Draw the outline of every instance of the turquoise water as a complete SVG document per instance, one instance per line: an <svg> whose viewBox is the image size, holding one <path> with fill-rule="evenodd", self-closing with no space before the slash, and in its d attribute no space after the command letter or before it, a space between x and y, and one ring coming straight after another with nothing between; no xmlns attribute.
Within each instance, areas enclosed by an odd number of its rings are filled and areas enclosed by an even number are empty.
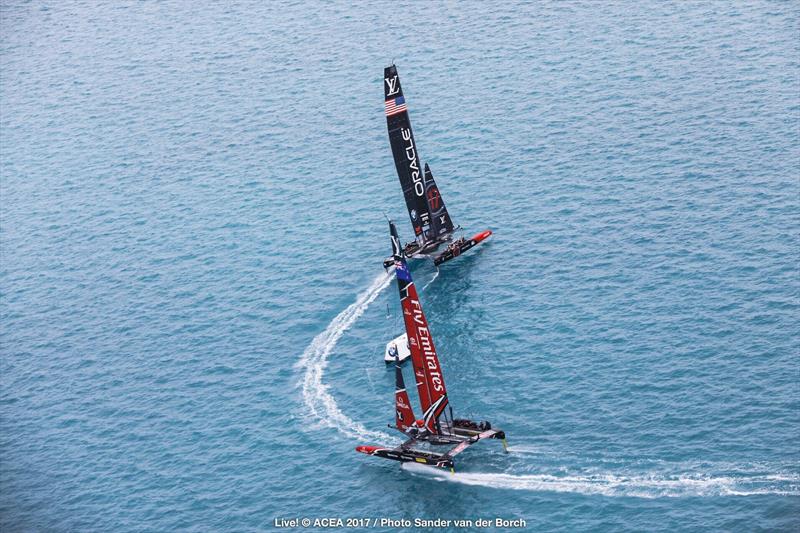
<svg viewBox="0 0 800 533"><path fill-rule="evenodd" d="M522 518L534 530L797 530L800 526L799 208L800 10L795 3L565 4L391 4L353 8L346 1L315 5L76 2L3 2L0 56L0 306L0 529L7 531L273 530L275 518ZM491 227L493 238L437 272L429 262L412 264L456 412L490 419L508 431L511 454L489 441L462 454L454 477L355 454L354 445L397 442L391 433L393 377L379 357L384 343L399 332L398 295L379 265L390 250L384 212L410 236L383 118L382 69L394 59L400 71L422 159L430 163L454 219L470 234Z"/></svg>

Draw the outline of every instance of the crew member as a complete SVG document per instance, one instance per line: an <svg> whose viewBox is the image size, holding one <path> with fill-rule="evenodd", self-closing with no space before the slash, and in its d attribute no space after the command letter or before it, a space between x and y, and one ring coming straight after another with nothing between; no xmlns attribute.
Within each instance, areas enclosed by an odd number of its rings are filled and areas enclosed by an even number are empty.
<svg viewBox="0 0 800 533"><path fill-rule="evenodd" d="M406 432L414 438L420 438L426 435L429 432L425 426L424 420L419 419L414 422L412 426L408 428Z"/></svg>

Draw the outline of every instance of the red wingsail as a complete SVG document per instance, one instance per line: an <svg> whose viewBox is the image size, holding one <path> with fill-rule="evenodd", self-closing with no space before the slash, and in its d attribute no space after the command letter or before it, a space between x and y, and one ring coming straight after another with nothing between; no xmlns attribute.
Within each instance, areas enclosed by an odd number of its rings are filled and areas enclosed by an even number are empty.
<svg viewBox="0 0 800 533"><path fill-rule="evenodd" d="M395 252L395 270L403 312L406 331L423 414L422 418L427 429L433 433L440 433L438 419L448 404L446 389L442 372L431 334L413 281L407 266L399 250L399 241L396 236L396 231L392 223L393 245Z"/></svg>

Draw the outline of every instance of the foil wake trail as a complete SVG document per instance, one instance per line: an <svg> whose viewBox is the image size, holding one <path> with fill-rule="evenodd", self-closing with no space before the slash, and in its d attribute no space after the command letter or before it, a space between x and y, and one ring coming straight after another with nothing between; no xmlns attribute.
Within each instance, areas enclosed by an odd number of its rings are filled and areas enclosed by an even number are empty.
<svg viewBox="0 0 800 533"><path fill-rule="evenodd" d="M355 322L384 289L389 286L393 276L383 273L374 279L370 286L359 295L354 302L332 319L326 329L315 337L303 353L296 366L305 369L302 384L302 397L308 412L317 419L320 424L334 428L343 434L352 437L373 439L379 442L390 442L395 440L385 433L367 430L363 425L351 419L341 411L334 397L329 393L328 386L323 383L324 372L328 362L328 358L340 338Z"/></svg>
<svg viewBox="0 0 800 533"><path fill-rule="evenodd" d="M612 497L656 498L707 497L770 495L800 496L800 475L770 475L762 473L734 476L703 473L685 473L642 472L638 473L606 472L578 473L570 475L489 473L468 472L451 475L441 470L420 464L408 462L402 465L403 469L414 475L431 477L438 480L497 489L539 492L555 492Z"/></svg>

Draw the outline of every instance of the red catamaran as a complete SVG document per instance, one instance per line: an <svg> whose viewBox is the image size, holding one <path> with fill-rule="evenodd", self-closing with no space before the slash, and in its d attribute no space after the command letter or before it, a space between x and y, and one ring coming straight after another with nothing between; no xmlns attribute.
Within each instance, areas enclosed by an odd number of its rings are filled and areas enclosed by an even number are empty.
<svg viewBox="0 0 800 533"><path fill-rule="evenodd" d="M394 225L390 220L393 257L404 321L419 398L423 414L419 420L415 417L405 386L399 360L395 365L396 380L395 401L396 417L394 427L408 437L407 441L395 448L362 445L355 448L358 452L403 462L414 462L446 468L454 469L453 457L471 445L485 438L501 439L505 448L505 433L499 429L493 429L488 421L477 422L467 419L454 419L449 403L443 375L431 334ZM435 447L450 446L445 453L437 453ZM419 447L427 445L428 449L423 450Z"/></svg>

